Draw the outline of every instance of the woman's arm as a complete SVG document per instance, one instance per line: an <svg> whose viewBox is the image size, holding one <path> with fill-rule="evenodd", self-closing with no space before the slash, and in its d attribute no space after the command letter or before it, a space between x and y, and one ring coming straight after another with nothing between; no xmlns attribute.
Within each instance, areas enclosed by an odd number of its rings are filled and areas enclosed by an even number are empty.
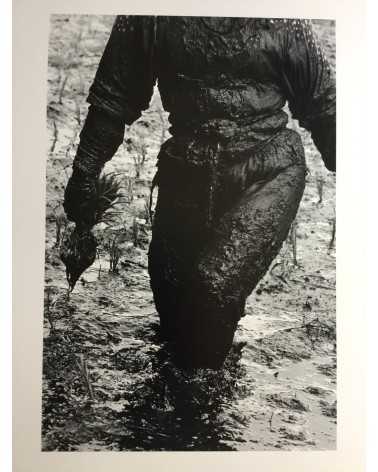
<svg viewBox="0 0 378 472"><path fill-rule="evenodd" d="M282 69L283 85L286 91L290 109L294 118L299 120L300 125L311 132L314 143L318 149L327 168L332 171L336 171L336 89L334 73L322 49L309 20L288 20L283 43L282 56Z"/></svg>
<svg viewBox="0 0 378 472"><path fill-rule="evenodd" d="M153 57L155 26L155 17L129 16L118 16L114 24L112 31L101 60L87 100L90 104L88 114L80 136L80 141L73 164L73 173L66 187L64 205L68 218L77 223L83 223L89 226L94 224L95 184L106 162L111 159L122 142L126 123L130 125L141 116L141 112L148 107L151 99L156 78L154 74Z"/></svg>

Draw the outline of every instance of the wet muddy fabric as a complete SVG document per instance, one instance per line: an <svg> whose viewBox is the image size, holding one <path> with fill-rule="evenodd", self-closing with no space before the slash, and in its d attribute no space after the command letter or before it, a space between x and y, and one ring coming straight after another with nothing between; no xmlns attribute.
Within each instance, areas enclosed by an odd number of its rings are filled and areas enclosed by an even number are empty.
<svg viewBox="0 0 378 472"><path fill-rule="evenodd" d="M335 170L335 134L336 100L334 75L308 20L235 18L119 16L116 20L88 98L89 103L109 112L127 124L134 122L149 105L154 85L157 80L164 108L169 113L170 131L174 137L191 136L191 147L205 135L215 137L229 147L230 155L238 155L260 145L286 126L289 117L282 109L287 100L293 115L303 127L309 130L328 168Z"/></svg>
<svg viewBox="0 0 378 472"><path fill-rule="evenodd" d="M172 137L163 145L159 155L156 181L159 190L149 253L149 267L152 290L164 333L172 341L179 363L194 367L218 367L227 355L238 321L243 313L245 301L278 252L296 213L304 188L305 165L303 148L299 135L287 129L288 117L283 108L287 101L294 117L310 131L328 169L335 170L335 83L333 74L307 20L228 18L119 16L116 20L88 97L92 112L83 129L75 165L84 175L87 166L91 175L96 174L123 139L123 126L132 124L149 105L156 80L164 108L168 111ZM105 134L111 142L95 131L98 126L104 131L107 127L96 120L100 113L108 115L113 131ZM81 151L81 142L90 143L94 150Z"/></svg>
<svg viewBox="0 0 378 472"><path fill-rule="evenodd" d="M165 145L160 153L157 180L159 187L159 193L149 254L149 268L154 299L160 316L163 333L173 344L179 363L186 366L219 367L227 354L232 342L237 323L243 314L246 299L268 268L286 238L303 193L305 178L304 150L299 135L291 130L284 130L260 150L251 152L249 159L241 163L218 168L218 183L213 194L213 219L209 224L208 205L208 180L206 172L197 166L188 166L179 160L175 161L165 154Z"/></svg>

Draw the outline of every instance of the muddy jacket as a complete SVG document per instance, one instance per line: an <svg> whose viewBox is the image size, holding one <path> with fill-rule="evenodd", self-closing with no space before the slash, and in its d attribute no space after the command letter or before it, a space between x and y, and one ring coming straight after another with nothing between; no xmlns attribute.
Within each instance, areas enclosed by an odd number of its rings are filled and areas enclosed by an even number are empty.
<svg viewBox="0 0 378 472"><path fill-rule="evenodd" d="M228 157L237 160L245 153L264 145L287 125L288 117L283 108L287 101L294 118L309 131L328 169L335 170L335 128L336 104L334 76L308 20L182 17L117 16L88 98L91 105L87 123L82 132L81 157L76 166L84 168L96 159L102 163L109 159L122 140L124 125L133 123L149 105L157 81L164 108L169 112L170 129L176 148L178 142L181 156L194 160L202 153L201 143L213 138Z"/></svg>

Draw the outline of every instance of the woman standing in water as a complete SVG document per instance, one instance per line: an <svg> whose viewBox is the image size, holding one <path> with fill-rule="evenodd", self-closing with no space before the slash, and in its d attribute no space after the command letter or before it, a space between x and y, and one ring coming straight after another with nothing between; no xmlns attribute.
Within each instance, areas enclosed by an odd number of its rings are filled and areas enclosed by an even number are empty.
<svg viewBox="0 0 378 472"><path fill-rule="evenodd" d="M335 79L308 20L239 18L118 16L116 20L88 97L89 112L81 134L72 174L66 189L64 206L69 218L82 227L94 225L93 203L96 197L96 182L106 162L110 160L123 140L126 125L131 125L149 105L157 81L164 108L169 114L171 138L163 144L158 157L158 170L154 180L159 189L149 252L149 269L151 285L163 335L170 342L177 363L185 367L220 367L229 351L238 322L243 315L246 299L265 273L286 238L303 194L306 170L303 146L299 134L287 128L288 116L282 109L287 101L294 118L310 132L327 168L335 172L336 122Z"/></svg>

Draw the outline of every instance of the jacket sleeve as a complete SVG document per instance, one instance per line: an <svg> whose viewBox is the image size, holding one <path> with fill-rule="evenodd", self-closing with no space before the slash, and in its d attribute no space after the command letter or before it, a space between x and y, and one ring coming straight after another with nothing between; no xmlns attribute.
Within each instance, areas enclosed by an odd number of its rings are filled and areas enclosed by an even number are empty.
<svg viewBox="0 0 378 472"><path fill-rule="evenodd" d="M106 162L112 158L124 137L125 124L130 125L141 116L141 111L148 108L156 78L154 74L153 57L155 22L154 17L138 16L117 16L112 31L101 60L87 100L90 105L87 117L80 135L80 141L73 165L73 169L84 175L97 178Z"/></svg>
<svg viewBox="0 0 378 472"><path fill-rule="evenodd" d="M285 31L285 39L283 43L283 79L290 110L294 118L298 120L301 126L311 132L314 143L318 149L327 168L332 171L336 171L336 90L334 73L322 49L309 20L290 20Z"/></svg>
<svg viewBox="0 0 378 472"><path fill-rule="evenodd" d="M151 16L117 16L101 60L87 100L91 104L106 111L129 125L141 116L141 111L148 108L153 92L153 87L156 80L153 64L153 56L155 29L155 18Z"/></svg>

